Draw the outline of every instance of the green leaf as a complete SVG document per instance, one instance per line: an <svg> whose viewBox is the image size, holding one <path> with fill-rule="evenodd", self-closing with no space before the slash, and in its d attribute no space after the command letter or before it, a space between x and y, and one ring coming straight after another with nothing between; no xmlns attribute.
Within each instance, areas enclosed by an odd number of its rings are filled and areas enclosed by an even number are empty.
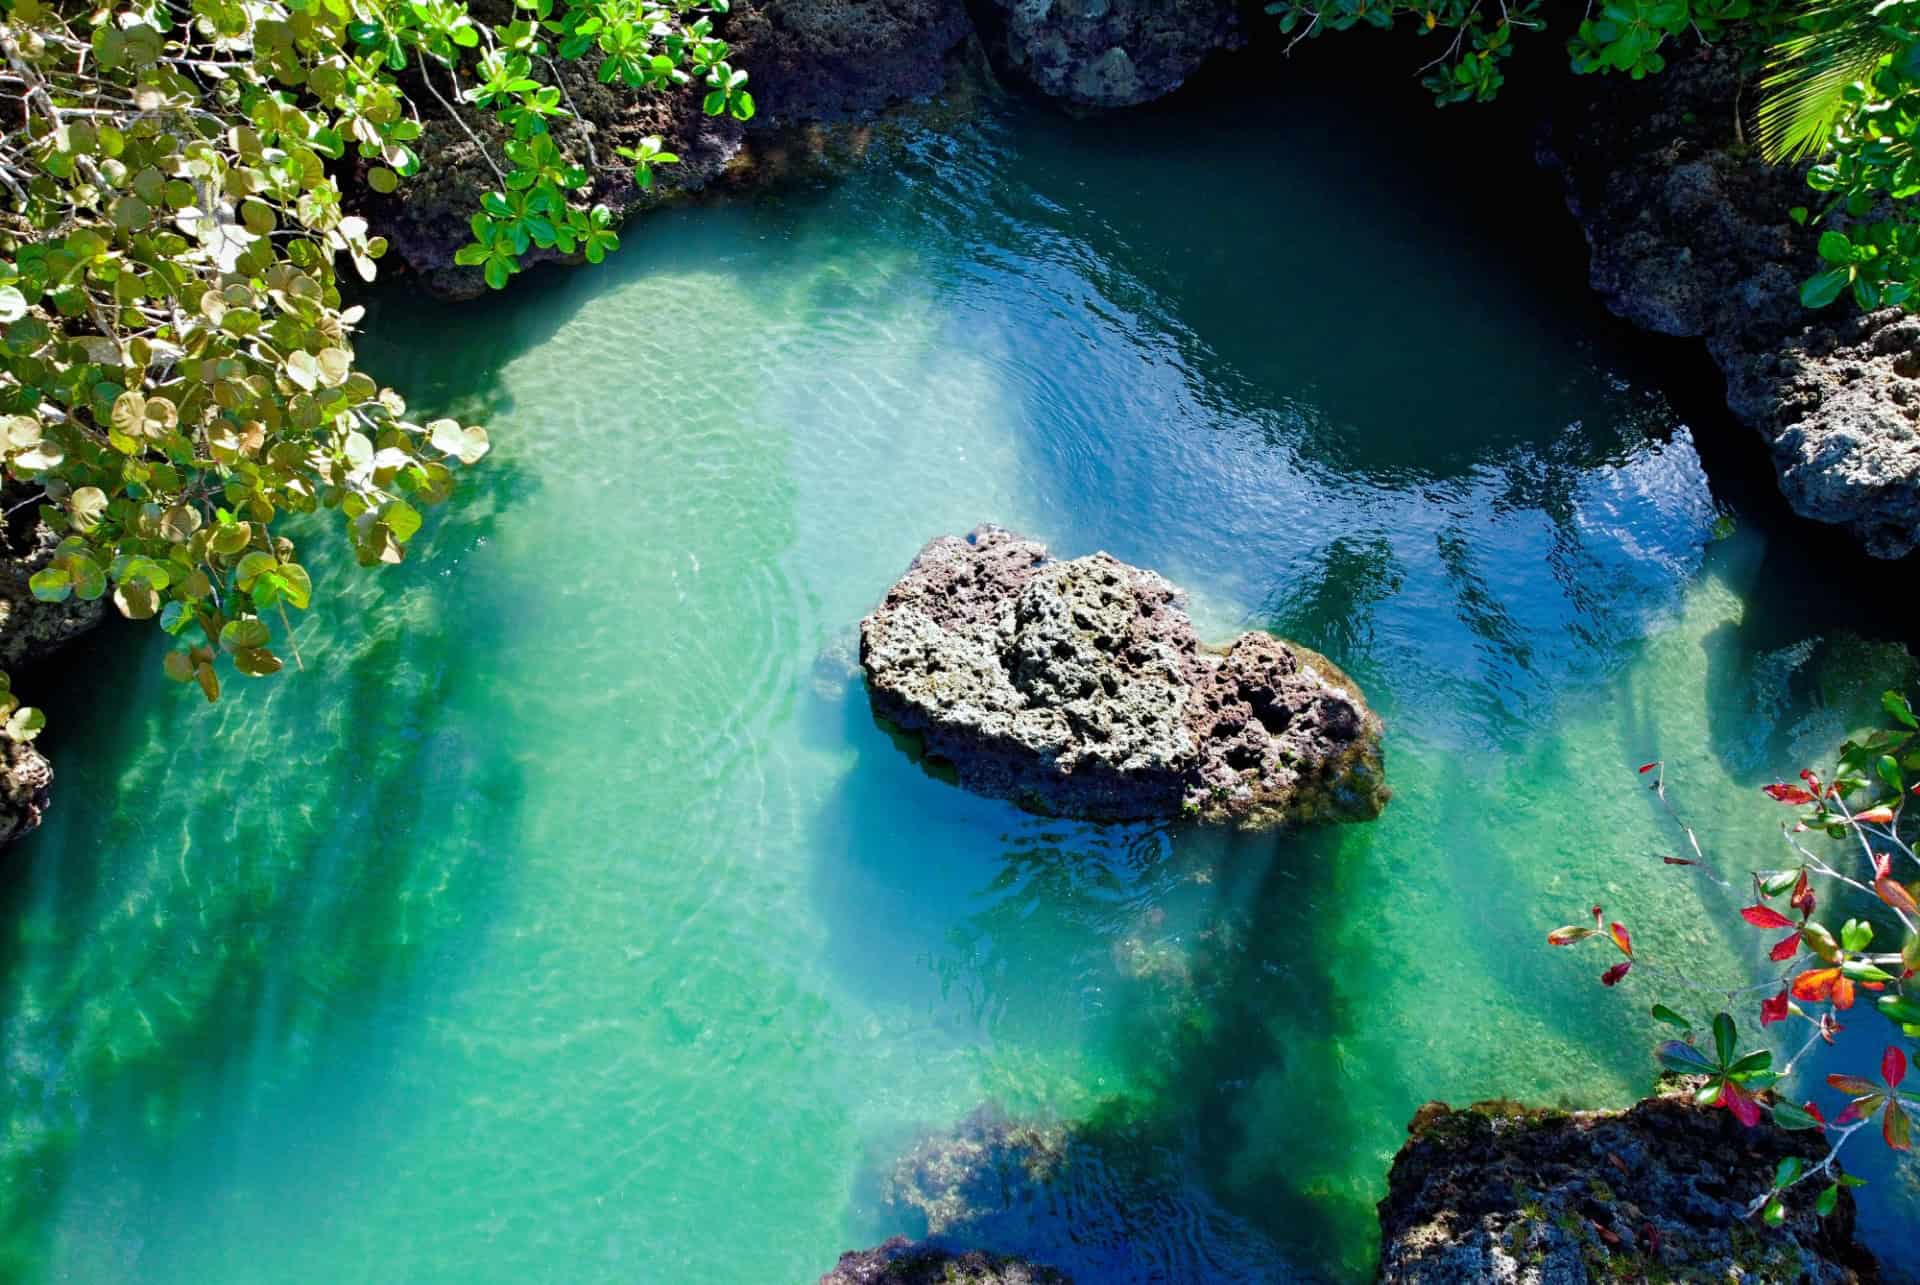
<svg viewBox="0 0 1920 1285"><path fill-rule="evenodd" d="M1876 1009L1890 1021L1900 1024L1920 1024L1920 1000L1903 994L1894 993L1880 996L1876 1001Z"/></svg>
<svg viewBox="0 0 1920 1285"><path fill-rule="evenodd" d="M1775 1189L1785 1188L1799 1177L1803 1169L1803 1163L1800 1157L1795 1155L1789 1155L1779 1160L1772 1183Z"/></svg>
<svg viewBox="0 0 1920 1285"><path fill-rule="evenodd" d="M1837 1206L1841 1186L1836 1182L1830 1184L1823 1188L1815 1202L1815 1213L1822 1218L1831 1215Z"/></svg>
<svg viewBox="0 0 1920 1285"><path fill-rule="evenodd" d="M1672 1009L1662 1004L1656 1004L1652 1006L1651 1015L1657 1020L1677 1027L1683 1030L1691 1030L1690 1022Z"/></svg>
<svg viewBox="0 0 1920 1285"><path fill-rule="evenodd" d="M229 652L236 652L246 649L263 647L270 639L270 633L266 625L257 618L247 618L228 622L221 630L219 641L222 649Z"/></svg>
<svg viewBox="0 0 1920 1285"><path fill-rule="evenodd" d="M1737 1050L1737 1029L1734 1020L1729 1014L1723 1012L1715 1015L1712 1026L1716 1051L1719 1065L1724 1067L1733 1061Z"/></svg>
<svg viewBox="0 0 1920 1285"><path fill-rule="evenodd" d="M1822 233L1818 241L1817 252L1820 258L1832 265L1845 265L1851 261L1853 247L1846 234L1836 230L1829 230Z"/></svg>
<svg viewBox="0 0 1920 1285"><path fill-rule="evenodd" d="M1882 695L1882 705L1889 716L1902 725L1910 729L1920 729L1920 718L1917 718L1907 697L1898 691L1888 690Z"/></svg>
<svg viewBox="0 0 1920 1285"><path fill-rule="evenodd" d="M49 567L35 573L30 577L29 586L34 598L46 602L64 602L72 592L72 578L66 570Z"/></svg>
<svg viewBox="0 0 1920 1285"><path fill-rule="evenodd" d="M19 289L11 285L0 286L0 323L8 323L18 320L26 315L28 308L27 300Z"/></svg>
<svg viewBox="0 0 1920 1285"><path fill-rule="evenodd" d="M1775 1196L1769 1199L1762 1212L1762 1219L1770 1227L1777 1227L1781 1226L1785 1218L1784 1204Z"/></svg>
<svg viewBox="0 0 1920 1285"><path fill-rule="evenodd" d="M1802 1107L1782 1099L1774 1103L1772 1110L1772 1116L1776 1126L1786 1130L1801 1131L1820 1127L1820 1122Z"/></svg>
<svg viewBox="0 0 1920 1285"><path fill-rule="evenodd" d="M1672 1040L1661 1043L1656 1051L1656 1058L1662 1066L1671 1071L1683 1074L1699 1074L1711 1072L1717 1069L1716 1064L1701 1051L1692 1045L1679 1040Z"/></svg>
<svg viewBox="0 0 1920 1285"><path fill-rule="evenodd" d="M1851 270L1846 267L1819 273L1802 284L1800 298L1803 305L1812 309L1824 308L1836 300L1847 289L1851 279Z"/></svg>

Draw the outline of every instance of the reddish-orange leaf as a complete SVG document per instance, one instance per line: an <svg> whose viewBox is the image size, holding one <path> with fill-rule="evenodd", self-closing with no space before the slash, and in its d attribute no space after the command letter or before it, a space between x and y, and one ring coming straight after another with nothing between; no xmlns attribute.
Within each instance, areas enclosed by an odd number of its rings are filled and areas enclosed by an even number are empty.
<svg viewBox="0 0 1920 1285"><path fill-rule="evenodd" d="M1833 1088L1851 1097L1877 1096L1879 1092L1878 1087L1865 1079L1855 1076L1835 1073L1827 1075L1827 1083Z"/></svg>
<svg viewBox="0 0 1920 1285"><path fill-rule="evenodd" d="M1796 931L1780 941L1770 950L1769 955L1772 960L1778 962L1783 962L1790 959L1798 952L1800 944L1800 934Z"/></svg>
<svg viewBox="0 0 1920 1285"><path fill-rule="evenodd" d="M1785 1020L1789 1010L1789 993L1784 989L1776 997L1762 1001L1760 1022L1763 1027L1774 1022Z"/></svg>
<svg viewBox="0 0 1920 1285"><path fill-rule="evenodd" d="M1643 775L1657 767L1659 765L1658 760L1644 764L1638 768L1638 773Z"/></svg>
<svg viewBox="0 0 1920 1285"><path fill-rule="evenodd" d="M1599 977L1602 984L1609 987L1616 985L1631 969L1631 960L1620 962L1607 970Z"/></svg>
<svg viewBox="0 0 1920 1285"><path fill-rule="evenodd" d="M1624 954L1631 957L1633 952L1629 935L1624 926L1618 922L1613 922L1610 926L1610 935L1613 941Z"/></svg>
<svg viewBox="0 0 1920 1285"><path fill-rule="evenodd" d="M1803 972L1794 978L1790 988L1793 998L1811 1002L1826 1001L1832 996L1836 983L1842 979L1841 969L1837 968L1824 968Z"/></svg>
<svg viewBox="0 0 1920 1285"><path fill-rule="evenodd" d="M1872 858L1874 869L1874 876L1876 880L1891 877L1891 854L1882 852L1873 854Z"/></svg>
<svg viewBox="0 0 1920 1285"><path fill-rule="evenodd" d="M1883 805L1855 814L1853 818L1855 823L1886 824L1893 822L1894 814L1890 807Z"/></svg>
<svg viewBox="0 0 1920 1285"><path fill-rule="evenodd" d="M1774 929L1792 927L1793 921L1769 907L1758 904L1740 909L1739 913L1749 924L1762 929Z"/></svg>
<svg viewBox="0 0 1920 1285"><path fill-rule="evenodd" d="M1881 900L1897 910L1910 913L1920 911L1920 905L1906 887L1889 877L1882 877L1875 880L1874 888Z"/></svg>
<svg viewBox="0 0 1920 1285"><path fill-rule="evenodd" d="M1795 805L1814 802L1815 796L1800 787L1781 782L1763 787L1763 792L1778 802Z"/></svg>
<svg viewBox="0 0 1920 1285"><path fill-rule="evenodd" d="M1832 1002L1835 1009L1842 1010L1850 1009L1855 1001L1855 983L1843 974L1834 981L1832 992Z"/></svg>
<svg viewBox="0 0 1920 1285"><path fill-rule="evenodd" d="M1884 1052L1881 1067L1882 1077L1890 1088L1898 1089L1906 1074L1907 1062L1904 1053L1897 1047L1889 1046Z"/></svg>
<svg viewBox="0 0 1920 1285"><path fill-rule="evenodd" d="M1900 1151L1907 1151L1911 1149L1910 1138L1910 1123L1905 1111L1897 1101L1889 1100L1885 1107L1883 1117L1883 1136L1889 1148Z"/></svg>

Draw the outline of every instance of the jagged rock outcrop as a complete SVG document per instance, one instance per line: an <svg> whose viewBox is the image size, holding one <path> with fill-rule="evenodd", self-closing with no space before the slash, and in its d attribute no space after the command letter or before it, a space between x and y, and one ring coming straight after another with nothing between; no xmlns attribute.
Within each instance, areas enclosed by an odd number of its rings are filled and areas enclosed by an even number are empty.
<svg viewBox="0 0 1920 1285"><path fill-rule="evenodd" d="M835 1269L820 1278L820 1285L1071 1285L1071 1279L1059 1271L1015 1258L977 1251L958 1252L897 1237L874 1249L844 1253Z"/></svg>
<svg viewBox="0 0 1920 1285"><path fill-rule="evenodd" d="M53 777L51 763L30 744L20 744L0 736L0 847L38 827L49 800L49 792Z"/></svg>
<svg viewBox="0 0 1920 1285"><path fill-rule="evenodd" d="M1108 821L1188 817L1250 829L1321 819L1371 819L1386 803L1377 719L1350 678L1319 654L1263 633L1246 633L1219 650L1200 646L1176 588L1160 576L1099 553L1059 562L1039 543L992 525L930 541L861 627L860 657L876 715L922 740L927 755L951 767L963 787L1049 815Z"/></svg>
<svg viewBox="0 0 1920 1285"><path fill-rule="evenodd" d="M1238 7L1232 0L983 0L983 35L997 67L1046 95L1074 105L1099 108L1129 106L1156 99L1179 87L1213 52L1239 44Z"/></svg>
<svg viewBox="0 0 1920 1285"><path fill-rule="evenodd" d="M750 131L764 136L803 122L841 122L940 91L951 55L971 31L963 0L737 0L716 30L731 46L733 63L748 70L760 113L750 124L703 114L699 85L661 94L599 84L590 59L558 62L556 74L590 133L577 124L562 124L554 131L561 144L585 160L589 137L597 161L591 198L621 217L709 186L740 168ZM422 109L424 133L416 148L434 162L386 197L356 184L352 204L389 240L391 258L419 273L434 293L473 298L486 290L477 269L454 266L453 255L470 237L467 224L481 193L499 185L466 132L448 118L425 89L409 94ZM614 149L657 134L680 161L659 169L653 190L640 189ZM461 118L498 155L504 133L489 113L469 109ZM500 0L485 0L475 11L504 22L511 16ZM522 257L524 265L563 257L537 248ZM774 148L784 155L794 148L790 139Z"/></svg>
<svg viewBox="0 0 1920 1285"><path fill-rule="evenodd" d="M1436 1101L1421 1108L1393 1165L1379 1213L1383 1239L1379 1279L1392 1285L1427 1285L1495 1281L1526 1285L1611 1279L1847 1283L1877 1279L1872 1259L1853 1243L1854 1205L1843 1187L1835 1213L1822 1220L1812 1210L1816 1190L1797 1189L1782 1227L1772 1228L1743 1215L1753 1196L1766 1189L1780 1160L1791 1154L1813 1163L1826 1154L1819 1134L1743 1128L1729 1112L1696 1107L1689 1093L1651 1098L1621 1112L1539 1111L1496 1100L1457 1110Z"/></svg>
<svg viewBox="0 0 1920 1285"><path fill-rule="evenodd" d="M1798 303L1798 284L1815 271L1818 228L1800 228L1789 219L1788 209L1816 203L1798 167L1769 166L1739 140L1736 111L1755 100L1752 85L1742 98L1737 55L1718 49L1672 63L1661 75L1636 83L1614 76L1578 77L1544 137L1539 158L1563 174L1567 200L1591 247L1590 281L1613 313L1658 334L1702 338L1726 378L1728 407L1769 443L1782 489L1796 513L1846 527L1877 557L1902 557L1920 542L1920 323L1893 309L1862 316L1845 303L1814 313Z"/></svg>
<svg viewBox="0 0 1920 1285"><path fill-rule="evenodd" d="M0 528L0 670L16 679L20 666L44 655L97 625L104 616L104 601L85 602L71 598L63 603L44 603L31 596L29 578L48 562L59 538L38 521L23 520ZM51 763L33 746L0 739L0 845L36 829L48 803L53 773ZM9 509L30 502L31 492L19 485L0 490L0 504Z"/></svg>

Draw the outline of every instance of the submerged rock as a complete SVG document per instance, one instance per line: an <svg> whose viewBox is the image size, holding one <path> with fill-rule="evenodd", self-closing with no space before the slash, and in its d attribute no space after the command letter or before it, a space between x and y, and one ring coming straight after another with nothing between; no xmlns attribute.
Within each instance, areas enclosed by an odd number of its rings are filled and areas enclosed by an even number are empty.
<svg viewBox="0 0 1920 1285"><path fill-rule="evenodd" d="M1382 776L1379 722L1350 678L1319 654L1263 633L1244 633L1220 650L1200 646L1176 588L1160 576L1100 553L1059 562L1039 543L991 525L930 541L861 627L860 658L876 715L920 740L927 756L948 765L963 787L1049 815L1104 821L1188 817L1251 829L1322 819L1371 819L1390 797Z"/></svg>
<svg viewBox="0 0 1920 1285"><path fill-rule="evenodd" d="M1591 248L1590 281L1610 310L1639 327L1667 335L1701 338L1726 378L1728 407L1769 443L1783 493L1801 516L1845 526L1877 557L1900 557L1920 545L1920 322L1893 309L1860 316L1850 303L1811 312L1798 301L1799 283L1819 268L1815 248L1820 228L1794 225L1789 208L1818 204L1804 184L1804 167L1767 165L1737 134L1742 88L1737 55L1715 48L1635 84L1616 77L1581 77L1542 145L1540 160L1562 173L1568 203Z"/></svg>
<svg viewBox="0 0 1920 1285"><path fill-rule="evenodd" d="M1239 44L1238 5L1231 0L984 0L983 34L997 66L1045 95L1084 107L1121 107L1147 102L1177 89L1213 52Z"/></svg>
<svg viewBox="0 0 1920 1285"><path fill-rule="evenodd" d="M1792 1133L1769 1127L1745 1129L1729 1112L1695 1107L1689 1094L1651 1098L1621 1112L1538 1111L1495 1100L1456 1110L1436 1101L1419 1109L1389 1175L1387 1196L1378 1207L1383 1240L1379 1280L1397 1285L1503 1281L1527 1284L1612 1279L1842 1283L1876 1279L1872 1258L1853 1243L1854 1204L1843 1187L1835 1212L1824 1220L1813 1213L1814 1190L1796 1190L1783 1226L1774 1229L1744 1215L1750 1200L1766 1188L1780 1160L1792 1154L1811 1164L1826 1155L1819 1133Z"/></svg>
<svg viewBox="0 0 1920 1285"><path fill-rule="evenodd" d="M1071 1279L1059 1271L1008 1256L990 1254L977 1250L960 1252L896 1237L874 1249L844 1253L835 1269L820 1278L820 1285L1071 1285Z"/></svg>

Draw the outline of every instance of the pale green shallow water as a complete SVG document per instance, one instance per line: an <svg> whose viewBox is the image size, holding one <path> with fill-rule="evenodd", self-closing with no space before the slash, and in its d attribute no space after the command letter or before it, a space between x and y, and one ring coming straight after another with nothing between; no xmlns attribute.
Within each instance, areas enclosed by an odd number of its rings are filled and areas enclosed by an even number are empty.
<svg viewBox="0 0 1920 1285"><path fill-rule="evenodd" d="M1177 114L1111 132L1021 116L902 142L826 193L653 218L610 265L462 309L384 300L366 356L419 402L484 419L498 447L400 570L355 578L327 533L329 596L299 634L308 669L206 708L160 678L155 639L119 632L83 647L52 695L61 796L45 831L7 857L0 1006L5 1062L0 1277L69 1281L812 1281L842 1249L925 1228L880 1200L881 1175L921 1131L949 1127L981 1104L1097 1126L1072 1192L972 1230L1076 1268L1082 1283L1357 1278L1372 1269L1373 1205L1411 1109L1432 1096L1624 1104L1648 1082L1646 990L1597 986L1603 955L1547 952L1541 934L1601 899L1647 942L1686 942L1729 976L1751 941L1720 930L1728 908L1650 858L1673 846L1631 768L1664 754L1680 797L1737 871L1778 841L1752 787L1829 744L1908 665L1896 648L1822 633L1799 599L1814 575L1760 522L1715 542L1716 505L1686 431L1591 329L1577 283L1481 263L1470 204L1441 184L1417 221L1379 166L1394 140L1350 130L1338 154L1298 109L1255 117L1194 152ZM875 729L844 659L851 627L928 536L988 520L1156 567L1188 587L1204 633L1264 625L1320 646L1354 672L1388 720L1393 804L1376 824L1263 840L1041 823L928 778ZM1912 1235L1912 1213L1876 1183L1866 1223L1881 1246Z"/></svg>

